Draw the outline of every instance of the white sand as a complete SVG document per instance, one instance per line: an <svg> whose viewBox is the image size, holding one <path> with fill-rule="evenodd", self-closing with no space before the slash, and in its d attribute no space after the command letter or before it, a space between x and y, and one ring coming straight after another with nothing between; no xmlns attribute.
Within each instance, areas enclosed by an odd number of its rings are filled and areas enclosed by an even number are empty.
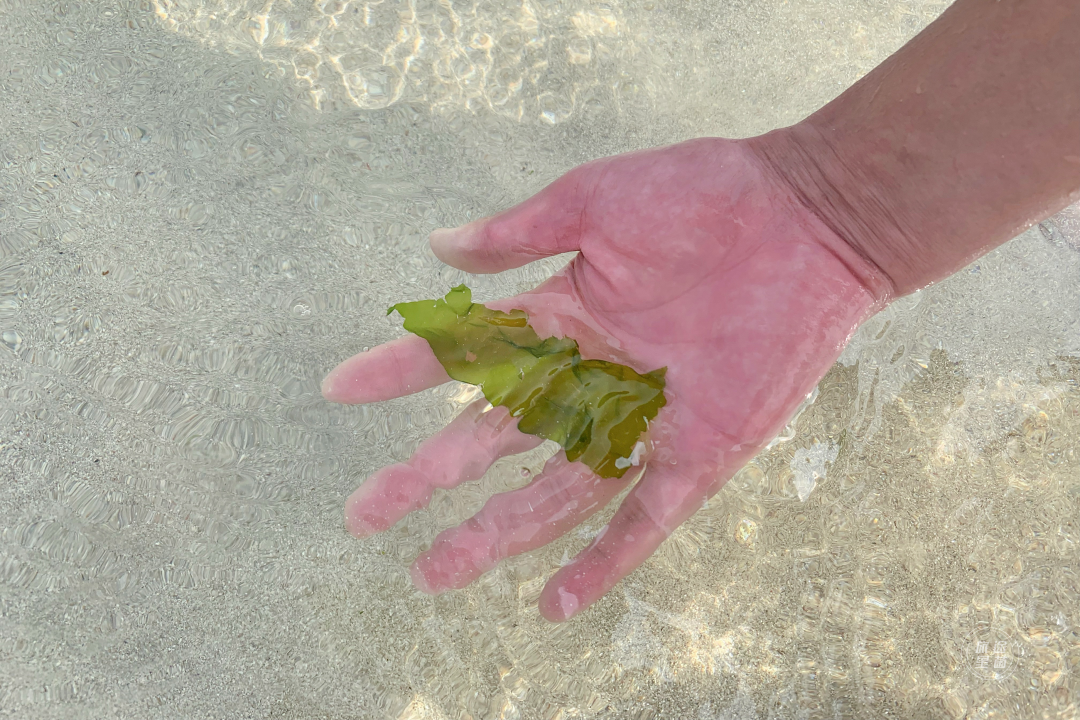
<svg viewBox="0 0 1080 720"><path fill-rule="evenodd" d="M343 498L376 467L400 459L462 406L461 385L363 409L331 407L318 397L318 380L340 359L402 332L382 311L392 301L436 296L466 278L481 301L530 288L560 264L556 260L496 277L469 277L441 266L424 245L427 232L501 209L590 157L702 135L748 136L793 122L837 94L937 16L943 1L590 3L580 0L482 4L290 2L0 3L0 626L0 715L18 718L728 718L1075 718L1079 701L1080 427L1080 222L1075 212L1029 232L949 281L895 305L864 328L795 425L602 602L563 627L544 623L534 605L545 578L603 525L600 518L539 553L508 562L466 590L431 599L410 587L407 564L444 527L469 517L492 491L521 483L520 466L539 467L544 453L502 463L477 485L446 494L386 535L357 542L341 526Z"/></svg>

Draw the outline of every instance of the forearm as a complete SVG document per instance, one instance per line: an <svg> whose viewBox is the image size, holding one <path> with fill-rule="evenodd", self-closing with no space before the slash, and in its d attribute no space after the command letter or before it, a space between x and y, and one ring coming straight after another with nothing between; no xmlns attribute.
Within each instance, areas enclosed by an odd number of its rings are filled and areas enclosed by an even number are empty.
<svg viewBox="0 0 1080 720"><path fill-rule="evenodd" d="M1080 0L957 0L938 20L831 103L797 125L749 140L756 151L832 229L890 278L893 296L906 294L946 276L1033 224L1080 199Z"/></svg>

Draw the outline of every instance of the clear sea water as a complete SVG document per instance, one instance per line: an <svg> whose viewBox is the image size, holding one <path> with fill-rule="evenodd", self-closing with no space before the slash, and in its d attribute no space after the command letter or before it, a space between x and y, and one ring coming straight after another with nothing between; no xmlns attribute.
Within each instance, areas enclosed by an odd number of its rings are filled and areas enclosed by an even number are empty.
<svg viewBox="0 0 1080 720"><path fill-rule="evenodd" d="M800 417L650 559L591 610L563 626L546 624L534 607L545 578L602 527L600 518L542 551L506 562L467 589L432 598L411 588L407 566L442 528L470 517L490 493L522 484L552 449L502 461L476 485L443 494L389 533L359 542L342 524L343 498L377 467L403 459L472 397L460 384L365 408L330 406L319 397L319 380L342 358L402 334L384 307L395 301L437 296L466 280L482 302L533 287L566 260L559 258L495 277L471 277L441 265L426 247L427 233L505 208L591 157L706 135L745 137L795 122L832 98L933 20L947 4L934 0L762 0L596 3L585 0L318 2L271 0L0 3L0 716L19 718L519 719L1076 718L1080 690L1080 207L1051 218L943 283L898 302L862 328Z"/></svg>

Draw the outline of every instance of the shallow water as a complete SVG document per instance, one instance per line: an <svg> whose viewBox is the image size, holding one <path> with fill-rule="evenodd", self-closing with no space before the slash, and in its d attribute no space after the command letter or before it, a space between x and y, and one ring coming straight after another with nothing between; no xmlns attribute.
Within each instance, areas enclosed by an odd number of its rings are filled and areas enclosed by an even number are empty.
<svg viewBox="0 0 1080 720"><path fill-rule="evenodd" d="M475 395L459 384L360 409L327 405L318 394L320 378L343 357L402 334L383 309L392 301L438 296L465 280L481 302L530 288L561 264L557 259L495 277L468 276L440 265L425 245L428 231L487 214L527 196L574 165L596 156L703 135L748 136L790 123L826 102L937 16L946 2L592 4L581 0L509 3L201 2L0 3L0 419L0 714L14 717L567 718L1073 718L1080 702L1080 525L1080 208L1048 220L944 283L900 301L863 327L796 422L637 571L591 610L562 626L547 625L534 608L543 581L602 526L599 518L543 551L506 562L469 588L432 599L411 588L407 564L442 528L469 517L492 491L521 484L551 449L500 462L481 483L444 494L389 533L358 542L342 526L343 499L368 473L407 454Z"/></svg>

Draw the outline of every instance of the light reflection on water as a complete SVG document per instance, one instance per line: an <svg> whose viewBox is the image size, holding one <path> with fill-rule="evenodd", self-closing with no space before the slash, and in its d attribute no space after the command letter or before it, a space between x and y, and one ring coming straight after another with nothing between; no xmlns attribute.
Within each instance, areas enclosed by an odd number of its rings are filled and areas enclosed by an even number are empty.
<svg viewBox="0 0 1080 720"><path fill-rule="evenodd" d="M439 295L466 279L482 301L530 288L560 264L553 260L496 277L470 277L439 265L424 243L428 231L504 208L588 157L705 134L746 136L794 121L836 94L932 19L944 3L907 1L880 8L781 3L670 7L579 2L467 3L252 3L0 4L0 223L0 711L20 717L619 717L758 718L817 717L1073 717L1077 701L1080 477L1077 472L1080 231L1076 209L1046 222L947 282L898 303L865 325L794 425L604 601L566 626L546 625L534 608L545 578L601 528L600 518L544 551L506 563L466 590L431 599L411 589L406 566L441 528L469 517L492 491L517 485L543 462L544 450L501 463L479 484L444 494L389 533L361 542L347 537L340 522L343 499L373 469L401 458L472 398L460 384L368 408L331 407L318 396L319 379L341 358L401 333L382 311L392 301Z"/></svg>

